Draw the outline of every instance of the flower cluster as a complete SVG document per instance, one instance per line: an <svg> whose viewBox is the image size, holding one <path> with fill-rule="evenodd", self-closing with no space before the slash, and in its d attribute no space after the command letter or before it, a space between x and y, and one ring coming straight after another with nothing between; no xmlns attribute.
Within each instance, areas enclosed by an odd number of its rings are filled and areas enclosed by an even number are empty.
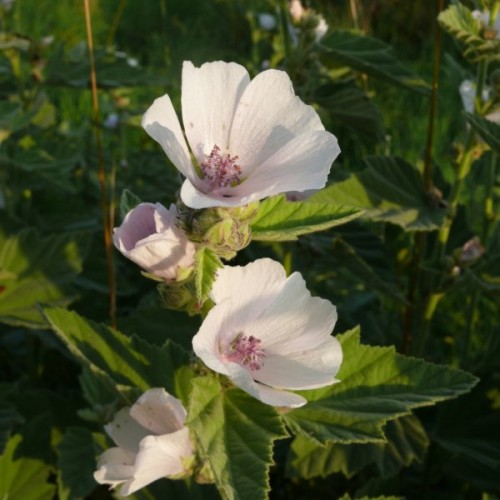
<svg viewBox="0 0 500 500"><path fill-rule="evenodd" d="M256 213L259 200L280 193L289 193L289 199L301 199L325 185L331 164L340 151L335 137L325 130L315 110L301 101L294 93L290 80L283 71L266 70L251 81L244 67L233 63L213 62L197 68L187 61L183 66L182 113L187 142L168 95L158 98L144 115L143 127L162 147L169 158L185 177L180 194L181 201L168 209L158 203L140 203L126 215L121 226L115 229L113 242L124 255L176 293L192 293L191 288L182 288L197 272L196 253L210 247L219 258L230 258L251 240L248 222ZM277 407L296 408L307 404L307 398L293 392L332 385L342 362L342 347L331 334L337 318L336 308L328 300L312 296L299 272L288 276L282 264L269 259L260 259L243 266L223 266L218 269L210 291L211 307L192 341L193 351L208 368L227 377L233 384L265 404ZM160 389L150 389L132 407L120 410L105 430L118 446L108 450L100 457L95 478L98 482L120 487L120 494L128 495L161 477L177 478L192 474L196 463L195 448L185 425L186 412L179 400Z"/></svg>

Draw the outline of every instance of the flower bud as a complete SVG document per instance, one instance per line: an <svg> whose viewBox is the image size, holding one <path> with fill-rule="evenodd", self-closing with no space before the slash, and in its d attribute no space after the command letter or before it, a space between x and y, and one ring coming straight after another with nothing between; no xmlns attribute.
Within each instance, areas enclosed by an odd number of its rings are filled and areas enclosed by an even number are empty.
<svg viewBox="0 0 500 500"><path fill-rule="evenodd" d="M122 254L137 264L148 273L164 280L171 281L177 281L185 279L194 266L195 244L188 240L187 236L178 225L177 210L173 203L168 210L160 204L142 203L127 213L122 225L114 230L113 241Z"/></svg>

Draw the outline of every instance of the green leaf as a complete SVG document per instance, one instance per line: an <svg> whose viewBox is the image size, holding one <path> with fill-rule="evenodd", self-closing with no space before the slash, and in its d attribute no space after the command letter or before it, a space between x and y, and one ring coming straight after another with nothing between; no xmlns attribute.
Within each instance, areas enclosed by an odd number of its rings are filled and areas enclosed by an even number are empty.
<svg viewBox="0 0 500 500"><path fill-rule="evenodd" d="M45 308L43 312L53 330L65 344L79 362L98 374L110 380L111 385L116 383L136 387L142 391L155 387L164 387L169 393L174 393L175 387L175 372L181 365L190 363L188 353L178 346L168 341L161 347L151 345L141 339L133 337L128 337L118 331L106 326L97 324L80 316L76 313L60 308Z"/></svg>
<svg viewBox="0 0 500 500"><path fill-rule="evenodd" d="M317 88L314 92L313 98L314 102L327 109L333 119L344 127L349 127L358 135L362 135L373 141L378 142L384 139L384 130L381 116L379 110L367 96L364 91L352 83L346 84L340 84L331 82Z"/></svg>
<svg viewBox="0 0 500 500"><path fill-rule="evenodd" d="M197 440L201 458L209 462L219 491L224 500L257 500L266 498L269 491L269 469L273 462L272 453L273 441L287 436L282 421L274 408L263 404L238 389L223 390L219 382L215 378L199 377L193 381L193 386L188 413L188 424Z"/></svg>
<svg viewBox="0 0 500 500"><path fill-rule="evenodd" d="M251 221L252 239L263 241L285 241L296 240L298 236L327 229L350 221L361 215L362 211L359 209L340 205L331 201L320 203L313 202L312 199L306 201L288 202L283 194L276 197L271 197L261 202L256 217Z"/></svg>
<svg viewBox="0 0 500 500"><path fill-rule="evenodd" d="M75 293L71 285L81 271L88 244L88 237L81 234L61 234L42 237L34 230L29 229L11 237L0 233L0 321L5 323L35 328L47 327L37 305L43 303L49 305L68 305L75 297Z"/></svg>
<svg viewBox="0 0 500 500"><path fill-rule="evenodd" d="M464 45L464 56L473 62L483 59L490 61L500 60L500 41L493 36L483 37L481 31L482 31L481 22L475 19L470 10L462 4L457 2L451 5L445 10L439 14L438 21L443 29Z"/></svg>
<svg viewBox="0 0 500 500"><path fill-rule="evenodd" d="M196 297L199 304L203 304L207 299L210 293L214 281L216 277L216 273L219 268L224 267L221 261L214 252L208 248L204 247L198 250L195 257L195 275Z"/></svg>
<svg viewBox="0 0 500 500"><path fill-rule="evenodd" d="M337 337L342 345L344 360L337 377L341 382L325 388L300 393L310 401L306 406L294 410L284 415L287 425L296 433L304 434L319 444L327 442L355 443L384 441L383 427L387 422L409 414L415 408L433 405L440 401L455 397L470 390L478 382L475 377L463 371L430 363L419 359L407 357L396 353L394 347L377 347L360 344L360 333L358 328Z"/></svg>
<svg viewBox="0 0 500 500"><path fill-rule="evenodd" d="M434 205L426 192L421 175L417 169L403 159L396 157L373 156L365 159L368 167L361 172L351 175L348 179L336 183L317 193L310 198L310 203L333 202L366 210L362 216L378 221L388 222L399 225L408 231L426 231L438 229L442 224L446 212Z"/></svg>
<svg viewBox="0 0 500 500"><path fill-rule="evenodd" d="M383 430L388 441L380 443L350 444L328 443L322 447L301 434L296 437L291 446L291 456L289 460L289 466L293 468L291 472L307 479L320 476L325 477L331 474L340 472L350 478L372 463L376 465L382 478L396 474L403 467L408 466L414 461L421 461L429 444L427 435L419 420L413 414L387 423Z"/></svg>
<svg viewBox="0 0 500 500"><path fill-rule="evenodd" d="M392 47L375 38L346 31L332 31L322 39L319 45L323 61L327 62L339 62L370 76L381 79L391 84L426 95L430 93L430 88L427 83L400 63L394 55Z"/></svg>
<svg viewBox="0 0 500 500"><path fill-rule="evenodd" d="M93 474L96 469L96 464L95 457L98 452L96 448L92 434L88 429L76 427L71 427L66 430L62 439L57 448L58 456L57 462L60 475L60 486L70 499L86 498L95 489L96 485Z"/></svg>
<svg viewBox="0 0 500 500"><path fill-rule="evenodd" d="M465 113L468 122L474 130L491 148L495 153L500 155L500 125L485 118L471 113Z"/></svg>
<svg viewBox="0 0 500 500"><path fill-rule="evenodd" d="M9 403L0 400L0 454L2 454L11 432L12 427L23 422L23 417L19 414L14 406Z"/></svg>
<svg viewBox="0 0 500 500"><path fill-rule="evenodd" d="M128 189L123 189L120 199L120 214L122 219L124 219L128 212L134 208L141 203L140 198Z"/></svg>
<svg viewBox="0 0 500 500"><path fill-rule="evenodd" d="M5 499L40 500L53 500L55 491L55 485L48 483L48 478L52 471L50 466L40 460L15 455L22 438L20 435L15 435L9 441L0 460L0 498Z"/></svg>

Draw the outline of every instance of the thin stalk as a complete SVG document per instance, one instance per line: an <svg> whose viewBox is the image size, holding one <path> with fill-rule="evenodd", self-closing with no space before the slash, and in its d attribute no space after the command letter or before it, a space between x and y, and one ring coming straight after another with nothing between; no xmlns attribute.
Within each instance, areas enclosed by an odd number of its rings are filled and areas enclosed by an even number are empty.
<svg viewBox="0 0 500 500"><path fill-rule="evenodd" d="M119 24L125 8L126 0L120 0L117 10L115 12L109 33L107 38L106 45L108 47L112 47L113 43Z"/></svg>
<svg viewBox="0 0 500 500"><path fill-rule="evenodd" d="M488 165L488 177L486 185L484 212L484 221L481 239L483 245L486 245L491 227L495 217L493 190L496 177L496 172L499 162L499 156L491 151L490 161Z"/></svg>
<svg viewBox="0 0 500 500"><path fill-rule="evenodd" d="M351 14L353 21L354 27L358 30L360 26L359 23L359 17L357 9L357 5L356 0L350 0L350 4Z"/></svg>
<svg viewBox="0 0 500 500"><path fill-rule="evenodd" d="M288 61L290 57L291 51L291 45L289 29L288 14L288 5L286 0L279 0L278 3L280 14L281 29L283 42L283 46L285 55L285 59Z"/></svg>
<svg viewBox="0 0 500 500"><path fill-rule="evenodd" d="M113 249L111 239L111 228L108 210L106 174L104 164L100 128L100 117L96 74L90 9L89 0L84 0L84 6L90 64L90 75L93 109L93 119L97 152L98 160L98 177L101 190L101 209L103 225L103 233L106 257L108 281L109 293L109 314L112 327L116 329L116 293L115 278L113 258Z"/></svg>

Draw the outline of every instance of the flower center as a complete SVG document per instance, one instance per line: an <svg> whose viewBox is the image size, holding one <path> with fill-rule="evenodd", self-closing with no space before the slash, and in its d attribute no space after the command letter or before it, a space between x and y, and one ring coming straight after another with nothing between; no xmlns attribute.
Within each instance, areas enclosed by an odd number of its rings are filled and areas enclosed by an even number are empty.
<svg viewBox="0 0 500 500"><path fill-rule="evenodd" d="M263 364L262 358L266 357L265 351L259 347L261 340L253 336L246 337L241 331L232 341L229 346L229 351L226 355L228 360L250 368L250 370L259 370Z"/></svg>
<svg viewBox="0 0 500 500"><path fill-rule="evenodd" d="M220 149L216 144L209 155L205 155L205 159L200 163L203 179L209 181L212 189L231 186L235 186L241 183L241 167L235 163L238 159L238 156L231 157L229 153L221 154Z"/></svg>

